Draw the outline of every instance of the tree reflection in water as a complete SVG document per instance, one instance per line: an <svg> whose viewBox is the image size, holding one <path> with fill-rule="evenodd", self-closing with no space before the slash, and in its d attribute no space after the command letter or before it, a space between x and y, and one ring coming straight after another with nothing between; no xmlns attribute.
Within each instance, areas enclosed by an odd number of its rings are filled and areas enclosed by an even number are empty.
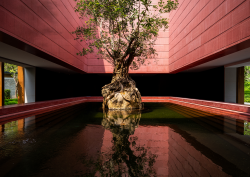
<svg viewBox="0 0 250 177"><path fill-rule="evenodd" d="M102 125L105 129L110 130L113 136L112 147L111 151L102 152L99 158L95 163L96 171L95 175L106 176L129 176L133 177L138 176L156 176L155 170L153 166L156 160L157 155L153 154L149 151L149 147L137 145L136 141L138 140L138 136L129 136L134 134L136 128L138 127L141 116L140 110L108 110L103 112L103 116Z"/></svg>

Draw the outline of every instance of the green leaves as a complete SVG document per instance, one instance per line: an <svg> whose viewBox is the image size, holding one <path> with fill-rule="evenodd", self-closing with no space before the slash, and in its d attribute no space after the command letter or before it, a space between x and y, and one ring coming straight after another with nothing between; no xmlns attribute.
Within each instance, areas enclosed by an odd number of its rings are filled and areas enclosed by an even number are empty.
<svg viewBox="0 0 250 177"><path fill-rule="evenodd" d="M244 69L245 82L250 82L250 66L245 66Z"/></svg>
<svg viewBox="0 0 250 177"><path fill-rule="evenodd" d="M17 78L18 66L13 64L5 63L4 64L4 71L9 72L14 79L17 80Z"/></svg>
<svg viewBox="0 0 250 177"><path fill-rule="evenodd" d="M169 0L166 2L162 0L159 0L157 5L152 5L152 0L76 0L77 4L74 10L79 13L84 20L85 18L85 23L83 26L79 27L72 33L76 35L76 40L81 40L86 44L82 51L77 54L82 56L94 51L95 47L98 51L98 53L108 58L107 61L115 63L118 57L124 61L130 58L131 62L126 62L133 65L133 68L139 68L140 62L143 63L141 59L146 59L156 54L155 50L148 49L153 47L160 28L168 29L168 19L161 17L161 13L165 13L177 8L178 2L177 0ZM137 58L133 64L134 57L138 57ZM152 8L157 11L152 13ZM118 51L119 56L115 55Z"/></svg>
<svg viewBox="0 0 250 177"><path fill-rule="evenodd" d="M158 9L158 6L157 5L153 5L153 8Z"/></svg>

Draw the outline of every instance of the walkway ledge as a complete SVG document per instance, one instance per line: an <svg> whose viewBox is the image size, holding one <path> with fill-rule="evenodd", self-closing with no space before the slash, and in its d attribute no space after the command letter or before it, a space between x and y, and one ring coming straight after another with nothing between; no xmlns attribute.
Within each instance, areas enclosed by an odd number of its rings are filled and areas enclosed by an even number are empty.
<svg viewBox="0 0 250 177"><path fill-rule="evenodd" d="M150 96L142 96L142 102L159 102L172 103L193 108L198 109L216 114L233 117L233 118L242 119L250 121L250 105L237 104L231 103L220 102L186 98L166 96L156 96L158 97ZM51 111L78 104L86 102L102 102L103 97L99 96L87 96L83 97L79 97L55 100L38 102L13 105L4 106L0 107L0 122L20 118L18 117L29 116L39 114Z"/></svg>

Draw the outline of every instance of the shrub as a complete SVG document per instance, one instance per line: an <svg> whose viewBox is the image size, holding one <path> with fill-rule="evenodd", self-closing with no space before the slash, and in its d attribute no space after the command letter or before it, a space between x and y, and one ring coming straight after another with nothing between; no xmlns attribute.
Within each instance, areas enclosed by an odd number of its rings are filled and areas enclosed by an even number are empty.
<svg viewBox="0 0 250 177"><path fill-rule="evenodd" d="M244 84L244 102L246 102L250 103L250 82L245 81Z"/></svg>
<svg viewBox="0 0 250 177"><path fill-rule="evenodd" d="M5 99L4 101L4 105L9 105L18 104L18 99Z"/></svg>
<svg viewBox="0 0 250 177"><path fill-rule="evenodd" d="M10 89L5 89L4 92L4 98L6 99L10 99Z"/></svg>

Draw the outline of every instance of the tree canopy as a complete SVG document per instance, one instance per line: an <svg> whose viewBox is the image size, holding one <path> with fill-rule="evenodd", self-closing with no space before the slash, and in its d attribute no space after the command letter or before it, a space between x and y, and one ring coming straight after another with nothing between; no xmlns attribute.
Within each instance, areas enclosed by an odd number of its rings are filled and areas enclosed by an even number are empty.
<svg viewBox="0 0 250 177"><path fill-rule="evenodd" d="M13 64L8 63L4 63L4 71L6 71L10 73L13 78L15 82L16 87L15 90L15 94L17 97L18 87L18 66Z"/></svg>
<svg viewBox="0 0 250 177"><path fill-rule="evenodd" d="M79 27L72 33L77 35L75 37L81 41L85 41L87 45L77 54L82 56L94 52L101 55L110 63L115 66L117 62L123 62L126 66L130 66L131 69L139 69L140 66L145 63L146 59L151 58L157 54L154 48L154 43L157 37L160 28L167 29L168 27L168 19L161 16L162 13L167 13L174 9L176 9L178 4L178 0L166 0L168 1L159 0L157 4L153 4L151 0L75 0L77 3L75 8L75 12L79 12L80 16L86 20L84 25Z"/></svg>
<svg viewBox="0 0 250 177"><path fill-rule="evenodd" d="M244 68L244 72L245 80L246 82L250 82L250 66L245 66Z"/></svg>

